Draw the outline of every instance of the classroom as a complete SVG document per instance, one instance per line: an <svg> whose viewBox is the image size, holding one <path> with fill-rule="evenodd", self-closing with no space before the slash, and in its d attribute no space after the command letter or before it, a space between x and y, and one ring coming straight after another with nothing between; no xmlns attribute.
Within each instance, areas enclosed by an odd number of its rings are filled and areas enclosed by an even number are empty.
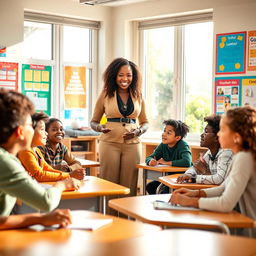
<svg viewBox="0 0 256 256"><path fill-rule="evenodd" d="M222 210L217 207L218 201L214 202L215 208L202 198L209 195L203 190L213 188L217 191L221 184L208 182L201 185L196 177L191 184L179 184L178 178L211 148L201 144L203 135L220 133L225 119L237 107L256 109L256 0L89 0L0 0L0 88L19 92L28 97L34 105L36 112L43 112L52 118L56 118L64 133L62 143L75 157L84 173L71 168L65 177L79 179L77 190L70 190L70 184L62 185L58 203L54 208L72 210L73 224L68 228L53 229L34 226L1 230L1 209L0 214L0 255L102 255L152 255L158 253L165 255L187 255L195 252L201 255L256 255L256 207L253 196L249 199L256 180L255 175L248 174L248 186L242 194L242 204L249 214L239 207L229 210L228 202L224 200ZM166 133L174 131L179 140L172 145L184 140L190 163L172 164L176 159L163 159L157 156L158 145L164 143ZM197 201L187 205L175 200L183 200L174 192L184 188L198 192ZM212 123L203 119L214 114L223 115L218 131L207 130ZM30 214L36 212L16 197L17 214ZM233 130L235 154L248 149L235 147L244 139L240 132ZM168 208L156 209L171 200L173 204L180 204L185 208L178 211L168 204ZM158 180L158 184L153 194L149 193L147 185ZM55 185L57 179L48 181L42 185L46 190ZM239 172L238 168L253 169L248 159L245 164L231 170ZM195 250L195 245L201 238L205 242L201 249ZM111 88L111 72L114 76L116 89ZM168 188L168 194L160 193L160 186ZM127 156L119 162L117 151ZM220 140L218 149L229 142ZM112 109L113 95L118 109ZM184 131L177 136L176 126ZM83 220L91 220L89 229ZM5 148L4 143L0 141L0 149ZM247 111L243 116L255 114ZM233 159L233 163L238 163L238 157ZM17 155L25 168L22 158ZM46 211L37 208L39 213ZM0 187L0 204L2 194ZM106 93L104 97L103 85Z"/></svg>

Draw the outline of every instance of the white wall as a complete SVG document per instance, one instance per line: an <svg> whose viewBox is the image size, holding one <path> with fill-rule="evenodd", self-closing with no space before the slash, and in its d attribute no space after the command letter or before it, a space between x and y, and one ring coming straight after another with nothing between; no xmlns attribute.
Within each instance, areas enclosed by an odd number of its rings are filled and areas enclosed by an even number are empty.
<svg viewBox="0 0 256 256"><path fill-rule="evenodd" d="M23 34L24 10L42 13L85 19L90 20L101 21L101 28L99 32L98 59L98 72L99 70L98 80L94 91L96 96L102 84L101 79L101 75L107 64L113 59L113 37L112 32L113 25L112 12L112 8L100 6L91 6L79 4L79 0L7 0L0 0L0 45L4 45L8 46L7 51L8 60L16 59L22 55L20 45L19 43L23 41Z"/></svg>
<svg viewBox="0 0 256 256"><path fill-rule="evenodd" d="M256 29L256 1L254 0L198 0L156 0L154 1L144 2L131 5L116 7L113 12L114 20L113 22L114 26L114 38L115 38L113 50L113 57L124 56L138 62L137 56L133 51L133 47L130 40L134 35L130 33L127 25L130 21L143 20L151 18L155 18L166 17L178 14L193 12L200 10L213 9L214 33L231 32Z"/></svg>
<svg viewBox="0 0 256 256"><path fill-rule="evenodd" d="M0 25L1 23L0 30L0 45L8 47L12 45L16 44L23 40L23 22L24 16L23 7L23 3L22 1L12 0L4 1L6 0L0 0ZM11 15L11 14L15 14L16 15Z"/></svg>

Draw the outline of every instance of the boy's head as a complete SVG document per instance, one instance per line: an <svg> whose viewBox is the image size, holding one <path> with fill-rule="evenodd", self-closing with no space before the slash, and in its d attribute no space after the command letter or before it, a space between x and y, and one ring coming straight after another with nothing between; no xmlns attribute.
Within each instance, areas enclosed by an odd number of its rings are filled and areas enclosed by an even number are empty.
<svg viewBox="0 0 256 256"><path fill-rule="evenodd" d="M218 145L218 147L220 147L217 134L218 133L220 128L219 128L221 116L219 115L212 115L204 118L204 120L207 124L205 127L204 131L201 135L201 137L200 146L209 148L213 146L214 145Z"/></svg>
<svg viewBox="0 0 256 256"><path fill-rule="evenodd" d="M33 147L45 145L47 137L47 133L45 130L45 123L48 119L48 117L45 113L41 112L32 114L32 121L34 130L34 134L31 146Z"/></svg>
<svg viewBox="0 0 256 256"><path fill-rule="evenodd" d="M46 130L48 134L48 138L47 136L48 142L56 144L61 142L65 135L62 122L59 119L55 118L50 118L46 123Z"/></svg>
<svg viewBox="0 0 256 256"><path fill-rule="evenodd" d="M11 91L3 89L0 89L0 121L1 119L0 126L0 144L6 144L12 135L16 136L18 140L21 139L25 144L22 146L26 147L25 143L30 145L33 136L33 132L31 118L31 114L34 113L34 106L32 102L24 95L20 93L15 91Z"/></svg>
<svg viewBox="0 0 256 256"><path fill-rule="evenodd" d="M166 120L162 123L165 125L164 131L162 135L162 142L163 144L167 144L172 147L173 146L175 146L177 142L185 137L189 131L189 127L184 123L182 121L178 120L168 119L170 120Z"/></svg>

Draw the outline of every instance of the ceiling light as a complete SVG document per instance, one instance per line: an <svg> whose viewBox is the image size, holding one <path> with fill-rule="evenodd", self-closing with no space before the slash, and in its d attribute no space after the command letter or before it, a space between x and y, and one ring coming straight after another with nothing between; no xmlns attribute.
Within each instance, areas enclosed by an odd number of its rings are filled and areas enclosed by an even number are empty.
<svg viewBox="0 0 256 256"><path fill-rule="evenodd" d="M108 3L118 2L120 1L124 1L122 0L80 0L81 5L82 4L95 5L96 5Z"/></svg>

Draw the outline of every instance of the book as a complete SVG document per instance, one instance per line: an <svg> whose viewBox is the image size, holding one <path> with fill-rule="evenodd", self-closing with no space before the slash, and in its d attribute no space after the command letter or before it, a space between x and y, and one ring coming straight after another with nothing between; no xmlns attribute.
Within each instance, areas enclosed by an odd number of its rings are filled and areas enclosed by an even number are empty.
<svg viewBox="0 0 256 256"><path fill-rule="evenodd" d="M113 219L107 218L105 219L101 218L89 218L85 215L85 211L79 210L74 210L76 211L71 211L72 219L72 224L68 225L67 229L68 228L70 229L74 229L91 230L92 231L104 226L113 222Z"/></svg>

